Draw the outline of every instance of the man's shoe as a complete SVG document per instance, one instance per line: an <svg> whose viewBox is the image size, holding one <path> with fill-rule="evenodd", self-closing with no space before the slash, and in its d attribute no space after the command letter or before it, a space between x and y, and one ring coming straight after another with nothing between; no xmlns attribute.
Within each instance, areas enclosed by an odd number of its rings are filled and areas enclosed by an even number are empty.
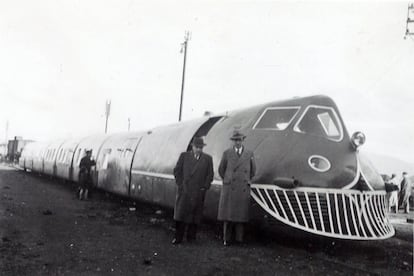
<svg viewBox="0 0 414 276"><path fill-rule="evenodd" d="M225 241L223 241L223 245L225 246L229 246L229 242Z"/></svg>
<svg viewBox="0 0 414 276"><path fill-rule="evenodd" d="M181 241L175 238L174 238L171 243L175 245L178 244L182 243L181 242Z"/></svg>

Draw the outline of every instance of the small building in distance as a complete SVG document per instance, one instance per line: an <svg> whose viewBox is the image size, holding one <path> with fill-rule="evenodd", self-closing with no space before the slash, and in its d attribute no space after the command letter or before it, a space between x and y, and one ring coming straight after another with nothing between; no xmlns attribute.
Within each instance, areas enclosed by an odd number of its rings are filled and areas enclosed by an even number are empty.
<svg viewBox="0 0 414 276"><path fill-rule="evenodd" d="M13 140L9 140L7 146L6 160L9 162L13 162L18 163L22 151L25 145L31 142L33 142L33 140L24 140L23 138L19 136L15 136Z"/></svg>

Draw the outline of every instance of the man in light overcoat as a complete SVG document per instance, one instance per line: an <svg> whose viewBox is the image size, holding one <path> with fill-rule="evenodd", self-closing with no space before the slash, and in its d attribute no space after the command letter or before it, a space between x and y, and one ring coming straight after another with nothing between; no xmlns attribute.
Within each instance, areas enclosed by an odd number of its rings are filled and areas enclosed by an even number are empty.
<svg viewBox="0 0 414 276"><path fill-rule="evenodd" d="M171 241L174 245L182 242L187 228L187 241L191 242L196 240L197 225L199 224L202 218L205 194L210 187L214 175L212 157L202 151L205 145L203 139L199 137L195 137L192 143L192 150L188 152L182 152L174 169L174 174L177 186L177 190L174 213L174 219L176 223L176 230L174 239Z"/></svg>
<svg viewBox="0 0 414 276"><path fill-rule="evenodd" d="M235 232L235 240L238 242L243 242L244 236L244 223L249 222L250 194L250 189L251 179L255 176L256 167L253 152L247 149L243 145L243 141L246 136L238 130L235 130L231 138L234 144L231 148L227 149L223 154L219 167L219 175L223 180L223 184L220 197L218 215L218 220L223 221L223 242L226 247L231 242L233 229Z"/></svg>
<svg viewBox="0 0 414 276"><path fill-rule="evenodd" d="M399 205L403 208L405 213L409 213L409 208L410 210L409 203L409 202L412 190L412 184L409 178L408 177L406 172L403 172L403 178L400 185L401 188L400 193Z"/></svg>
<svg viewBox="0 0 414 276"><path fill-rule="evenodd" d="M398 183L397 179L396 174L393 173L390 178L389 183L392 184L395 190L392 191L389 198L389 212L391 212L394 207L395 209L395 213L398 213L398 204L399 200L398 199L398 195L400 188L400 183Z"/></svg>

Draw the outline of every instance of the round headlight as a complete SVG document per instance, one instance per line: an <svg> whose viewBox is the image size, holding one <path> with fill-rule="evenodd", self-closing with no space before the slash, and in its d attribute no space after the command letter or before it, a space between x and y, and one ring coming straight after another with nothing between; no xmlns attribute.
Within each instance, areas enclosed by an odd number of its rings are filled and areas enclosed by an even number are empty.
<svg viewBox="0 0 414 276"><path fill-rule="evenodd" d="M354 133L351 138L351 141L355 149L356 149L361 146L365 143L366 139L365 135L362 132L358 131Z"/></svg>

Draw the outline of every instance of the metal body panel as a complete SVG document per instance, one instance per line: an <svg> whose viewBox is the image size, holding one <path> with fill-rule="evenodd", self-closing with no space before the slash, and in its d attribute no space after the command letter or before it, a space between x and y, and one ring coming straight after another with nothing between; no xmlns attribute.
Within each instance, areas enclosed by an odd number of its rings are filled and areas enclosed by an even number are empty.
<svg viewBox="0 0 414 276"><path fill-rule="evenodd" d="M164 173L172 173L172 170L176 163L181 152L186 151L196 131L210 118L206 117L199 119L157 128L147 132L142 136L142 140L136 152L133 164L133 169L151 172Z"/></svg>
<svg viewBox="0 0 414 276"><path fill-rule="evenodd" d="M122 195L129 195L130 179L132 162L136 148L140 141L144 133L129 133L113 135L108 138L103 144L96 161L96 173L98 177L97 187Z"/></svg>
<svg viewBox="0 0 414 276"><path fill-rule="evenodd" d="M64 140L58 140L50 143L49 144L46 149L46 152L44 158L44 162L43 160L44 166L43 173L52 176L56 176L56 160L59 154L59 153L61 146L64 142Z"/></svg>
<svg viewBox="0 0 414 276"><path fill-rule="evenodd" d="M60 152L56 160L56 176L66 180L72 180L72 164L75 151L76 147L77 147L81 140L82 139L69 139L71 140L67 140L61 145L60 150Z"/></svg>
<svg viewBox="0 0 414 276"><path fill-rule="evenodd" d="M32 167L32 171L40 173L43 173L44 169L44 159L46 152L46 150L49 144L49 142L38 142L40 143L35 143L35 146L33 152Z"/></svg>
<svg viewBox="0 0 414 276"><path fill-rule="evenodd" d="M140 143L135 153L132 167L131 188L130 192L131 196L149 202L155 202L162 205L171 203L175 197L175 181L166 181L164 185L160 184L157 179L146 173L165 174L172 176L174 167L181 152L186 151L190 144L193 137L201 126L210 119L207 117L199 119L157 128L147 132L141 137Z"/></svg>
<svg viewBox="0 0 414 276"><path fill-rule="evenodd" d="M367 157L361 152L358 153L358 154L360 166L361 168L361 173L363 176L365 181L369 188L373 190L385 190L385 184L381 176Z"/></svg>

